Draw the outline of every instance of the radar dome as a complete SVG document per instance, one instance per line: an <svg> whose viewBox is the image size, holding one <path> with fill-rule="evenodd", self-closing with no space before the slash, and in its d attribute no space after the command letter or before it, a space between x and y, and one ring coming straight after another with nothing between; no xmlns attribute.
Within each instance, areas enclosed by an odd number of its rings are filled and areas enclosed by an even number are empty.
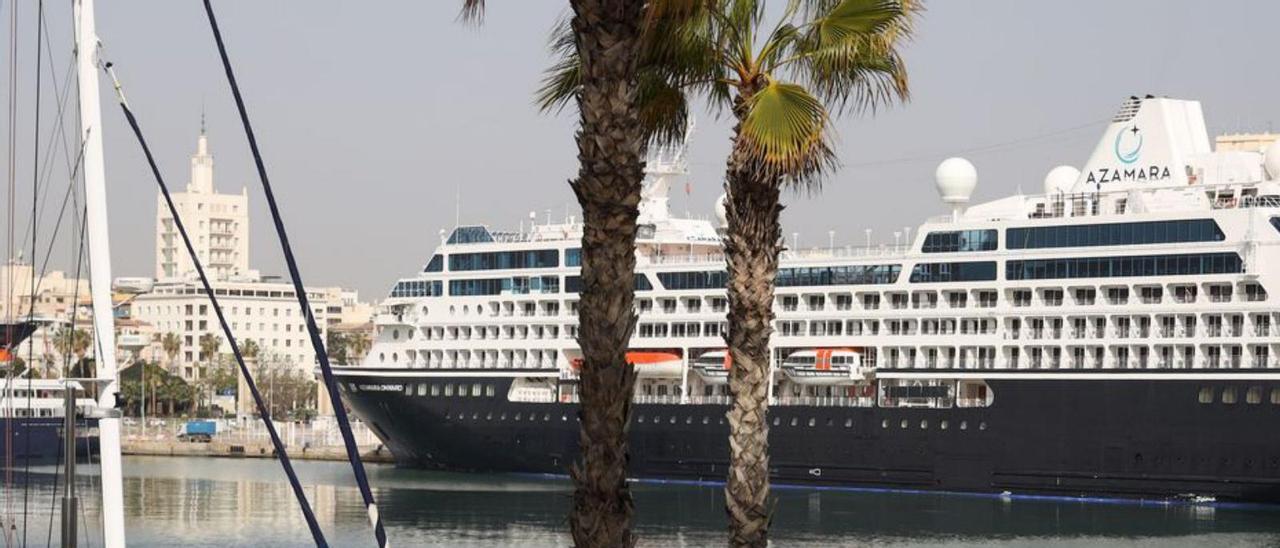
<svg viewBox="0 0 1280 548"><path fill-rule="evenodd" d="M717 198L714 209L716 217L719 222L719 226L723 227L727 226L727 194L722 194Z"/></svg>
<svg viewBox="0 0 1280 548"><path fill-rule="evenodd" d="M1280 180L1280 140L1272 143L1264 152L1264 167L1271 180Z"/></svg>
<svg viewBox="0 0 1280 548"><path fill-rule="evenodd" d="M957 157L947 159L940 163L935 173L935 181L937 190L943 202L955 205L967 203L976 185L977 179L976 169L972 163L965 159Z"/></svg>
<svg viewBox="0 0 1280 548"><path fill-rule="evenodd" d="M1043 190L1045 195L1064 194L1069 193L1074 186L1080 175L1080 171L1073 166L1065 165L1055 167L1049 171L1044 180Z"/></svg>

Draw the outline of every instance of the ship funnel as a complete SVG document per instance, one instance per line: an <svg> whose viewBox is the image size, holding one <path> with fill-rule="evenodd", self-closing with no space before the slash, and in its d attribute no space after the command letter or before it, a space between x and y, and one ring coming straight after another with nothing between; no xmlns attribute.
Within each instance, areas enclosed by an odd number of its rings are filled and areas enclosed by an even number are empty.
<svg viewBox="0 0 1280 548"><path fill-rule="evenodd" d="M1189 183L1188 174L1194 159L1212 152L1200 102L1147 96L1143 98L1131 97L1122 106L1095 147L1071 192L1078 192L1127 190L1137 188L1185 186Z"/></svg>

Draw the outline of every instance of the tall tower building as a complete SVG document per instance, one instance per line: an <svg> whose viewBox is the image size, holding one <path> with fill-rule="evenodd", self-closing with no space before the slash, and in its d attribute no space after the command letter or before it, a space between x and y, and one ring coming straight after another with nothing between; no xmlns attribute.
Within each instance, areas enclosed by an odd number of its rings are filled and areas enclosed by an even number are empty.
<svg viewBox="0 0 1280 548"><path fill-rule="evenodd" d="M248 229L249 225L247 191L243 188L240 194L220 194L215 190L213 178L213 158L209 153L208 140L203 125L197 141L197 149L190 161L190 179L185 192L171 194L202 264L212 278L224 280L231 276L248 273ZM194 274L195 269L162 196L157 197L156 251L155 277L161 280L187 277Z"/></svg>

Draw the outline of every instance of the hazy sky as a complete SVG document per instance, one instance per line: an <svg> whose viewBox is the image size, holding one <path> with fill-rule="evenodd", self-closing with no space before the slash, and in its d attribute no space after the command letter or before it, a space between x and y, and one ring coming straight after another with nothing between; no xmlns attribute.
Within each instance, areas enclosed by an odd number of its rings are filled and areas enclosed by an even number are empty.
<svg viewBox="0 0 1280 548"><path fill-rule="evenodd" d="M418 271L438 241L437 231L453 226L458 192L462 221L512 229L532 210L553 210L559 219L574 200L566 182L576 169L572 111L550 117L534 111L530 97L547 62L544 37L565 4L554 0L490 1L487 22L478 28L456 22L457 1L220 1L215 4L307 284L354 286L366 300L381 298L396 278ZM916 38L905 50L911 77L912 101L866 117L845 117L838 122L838 153L845 167L828 181L819 197L788 195L784 231L799 233L802 245L827 245L827 230L835 230L837 243L861 244L868 226L878 241L945 210L933 191L932 175L938 161L956 153L970 158L980 170L976 200L1040 188L1043 175L1056 164L1082 164L1106 120L1128 95L1148 93L1203 100L1211 133L1265 129L1280 118L1280 71L1275 70L1273 25L1280 17L1280 3L1266 2L937 0L929 3ZM98 28L171 185L184 186L204 104L216 166L215 183L224 192L248 186L253 207L251 263L265 273L282 273L283 265L200 2L165 0L99 1ZM137 147L104 84L105 134L115 276L152 274L156 190ZM673 211L707 215L720 190L728 124L703 113L691 150L693 194L673 196ZM67 13L51 12L57 73L65 71ZM19 56L29 56L34 43L28 40ZM19 87L34 86L26 73Z"/></svg>

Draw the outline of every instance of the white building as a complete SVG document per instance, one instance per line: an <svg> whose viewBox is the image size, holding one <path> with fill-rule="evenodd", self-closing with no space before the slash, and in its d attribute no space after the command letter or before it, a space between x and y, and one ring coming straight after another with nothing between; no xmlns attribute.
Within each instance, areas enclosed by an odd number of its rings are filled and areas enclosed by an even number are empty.
<svg viewBox="0 0 1280 548"><path fill-rule="evenodd" d="M214 290L239 344L243 347L246 341L255 340L262 354L273 354L285 362L309 371L315 363L315 355L306 330L305 319L299 308L292 285L288 283L269 281L254 276L214 282ZM153 326L154 332L162 337L169 333L177 334L182 341L181 349L170 364L169 356L161 355L162 363L185 379L199 379L203 368L217 357L202 355L199 339L206 334L213 334L222 342L216 354L229 354L231 350L207 296L199 282L192 280L171 280L158 282L150 293L140 295L132 302L132 317ZM332 305L341 308L341 301L331 302L328 296L336 292L326 289L308 289L308 296L318 325L323 333L328 323L328 311Z"/></svg>
<svg viewBox="0 0 1280 548"><path fill-rule="evenodd" d="M219 194L213 185L213 157L209 154L207 137L203 129L198 137L196 153L191 157L191 178L185 192L173 193L172 196L199 257L211 277L221 279L248 272L248 232L249 224L247 192L243 188L240 194ZM155 277L160 280L182 278L195 272L193 265L162 196L157 195Z"/></svg>

